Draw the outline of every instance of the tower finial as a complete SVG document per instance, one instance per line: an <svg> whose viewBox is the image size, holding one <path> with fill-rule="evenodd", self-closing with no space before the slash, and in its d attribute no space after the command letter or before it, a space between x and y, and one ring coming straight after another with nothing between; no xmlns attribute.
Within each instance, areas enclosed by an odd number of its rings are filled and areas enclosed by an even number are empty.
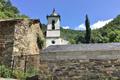
<svg viewBox="0 0 120 80"><path fill-rule="evenodd" d="M53 13L55 13L55 8L53 8Z"/></svg>

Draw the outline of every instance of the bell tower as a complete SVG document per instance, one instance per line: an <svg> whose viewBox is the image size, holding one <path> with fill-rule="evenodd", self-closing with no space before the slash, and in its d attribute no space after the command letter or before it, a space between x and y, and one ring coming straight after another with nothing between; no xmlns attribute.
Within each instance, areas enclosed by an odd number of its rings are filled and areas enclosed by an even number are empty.
<svg viewBox="0 0 120 80"><path fill-rule="evenodd" d="M50 46L51 45L60 45L61 44L60 33L60 16L55 10L54 8L52 12L50 15L47 15L48 24L47 25L46 38L46 47Z"/></svg>

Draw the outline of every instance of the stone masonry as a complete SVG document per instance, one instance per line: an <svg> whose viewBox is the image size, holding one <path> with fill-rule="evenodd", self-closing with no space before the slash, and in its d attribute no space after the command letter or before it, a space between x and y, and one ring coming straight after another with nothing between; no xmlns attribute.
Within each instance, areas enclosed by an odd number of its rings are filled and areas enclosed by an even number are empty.
<svg viewBox="0 0 120 80"><path fill-rule="evenodd" d="M39 55L38 57L40 50L39 48L41 48L40 43L41 45L44 39L40 26L40 22L39 20L25 19L26 20L22 19L12 19L10 20L0 20L0 64L3 64L9 67L20 69L27 67L26 64L26 62L31 64L35 66L36 67L40 67L36 65L39 65ZM29 62L30 60L31 62L31 63ZM39 44L38 42L39 39Z"/></svg>
<svg viewBox="0 0 120 80"><path fill-rule="evenodd" d="M46 80L120 80L120 43L108 43L106 44L89 44L71 45L61 45L51 46L43 50L41 56L41 64L44 65L44 68L42 72L47 76L41 79Z"/></svg>
<svg viewBox="0 0 120 80"><path fill-rule="evenodd" d="M14 23L15 25L16 21L0 21L0 63L3 64L10 66L9 62L10 63L11 62L13 50L14 38L14 29L15 31Z"/></svg>

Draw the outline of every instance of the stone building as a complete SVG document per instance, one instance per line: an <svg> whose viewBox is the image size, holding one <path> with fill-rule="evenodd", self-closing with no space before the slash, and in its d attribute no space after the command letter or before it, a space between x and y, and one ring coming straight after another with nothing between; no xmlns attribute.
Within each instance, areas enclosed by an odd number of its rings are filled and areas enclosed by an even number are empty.
<svg viewBox="0 0 120 80"><path fill-rule="evenodd" d="M29 19L11 19L7 20L0 20L0 64L3 64L9 67L12 67L23 68L27 65L26 62L27 61L29 65L30 63L36 66L35 64L39 65L38 64L39 58L38 54L39 56L40 49L42 45L40 44L43 42L44 38L42 32L40 28L40 21L36 19L37 20Z"/></svg>
<svg viewBox="0 0 120 80"><path fill-rule="evenodd" d="M120 78L120 43L107 43L103 44L88 44L70 45L54 45L50 46L42 51L41 58L41 62L45 62L42 64L46 64L48 66L44 71L48 70L49 74L47 75L51 75L52 79L55 80L119 80Z"/></svg>
<svg viewBox="0 0 120 80"><path fill-rule="evenodd" d="M68 41L65 40L60 38L60 27L61 27L60 23L61 21L60 16L55 10L55 8L52 13L53 14L48 15L47 18L48 21L46 33L46 47L50 46L51 45L61 45L68 44Z"/></svg>

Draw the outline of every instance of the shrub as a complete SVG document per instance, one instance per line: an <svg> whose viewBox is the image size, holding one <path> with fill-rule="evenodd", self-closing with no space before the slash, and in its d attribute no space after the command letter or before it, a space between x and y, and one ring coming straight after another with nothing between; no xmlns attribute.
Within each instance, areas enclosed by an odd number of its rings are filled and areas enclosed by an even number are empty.
<svg viewBox="0 0 120 80"><path fill-rule="evenodd" d="M31 67L30 66L26 73L23 72L25 71L20 70L16 70L12 71L11 69L4 66L5 65L0 65L0 77L7 78L14 78L22 80L24 80L28 77L34 76L38 74L38 72L35 68Z"/></svg>
<svg viewBox="0 0 120 80"><path fill-rule="evenodd" d="M0 77L2 77L7 78L12 77L12 73L11 69L7 68L3 65L1 65L0 68Z"/></svg>

